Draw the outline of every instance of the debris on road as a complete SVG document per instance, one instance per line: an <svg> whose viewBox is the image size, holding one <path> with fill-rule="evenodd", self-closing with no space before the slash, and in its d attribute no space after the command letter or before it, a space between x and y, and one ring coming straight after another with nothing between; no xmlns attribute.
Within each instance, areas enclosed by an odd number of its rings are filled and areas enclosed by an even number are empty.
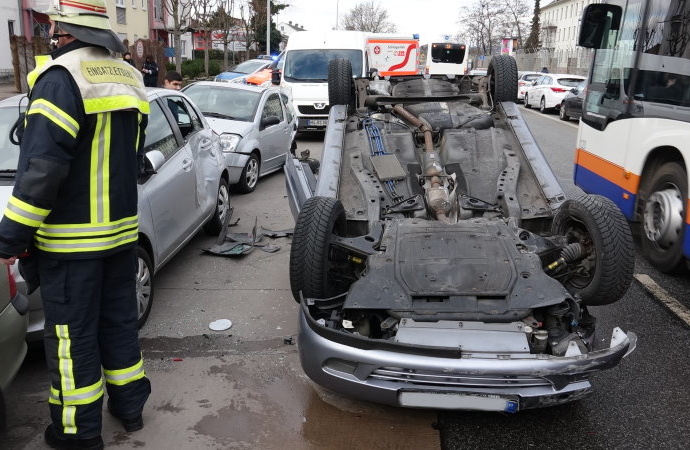
<svg viewBox="0 0 690 450"><path fill-rule="evenodd" d="M209 324L209 328L214 331L224 331L228 329L232 326L232 321L228 319L221 319L214 321Z"/></svg>
<svg viewBox="0 0 690 450"><path fill-rule="evenodd" d="M264 252L273 253L280 251L280 247L272 244L261 242L265 236L273 238L285 237L289 237L293 234L293 229L274 231L258 227L258 218L255 218L254 226L251 232L247 233L227 233L227 226L224 226L215 244L211 247L207 249L202 249L203 252L218 256L229 257L236 257L245 255L251 252L254 248L258 248Z"/></svg>

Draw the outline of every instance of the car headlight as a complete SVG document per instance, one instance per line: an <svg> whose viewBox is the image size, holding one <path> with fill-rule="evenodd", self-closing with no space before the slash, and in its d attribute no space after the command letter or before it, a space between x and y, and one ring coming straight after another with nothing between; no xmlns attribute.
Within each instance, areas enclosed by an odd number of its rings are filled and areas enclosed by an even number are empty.
<svg viewBox="0 0 690 450"><path fill-rule="evenodd" d="M238 146L242 136L235 134L224 133L220 135L220 148L222 152L235 152Z"/></svg>

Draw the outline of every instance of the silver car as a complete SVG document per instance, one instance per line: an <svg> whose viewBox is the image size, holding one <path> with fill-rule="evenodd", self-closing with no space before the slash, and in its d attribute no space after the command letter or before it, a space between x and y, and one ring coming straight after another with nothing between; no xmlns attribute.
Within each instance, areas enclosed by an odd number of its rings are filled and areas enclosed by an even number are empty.
<svg viewBox="0 0 690 450"><path fill-rule="evenodd" d="M139 180L139 238L137 250L139 262L137 281L139 327L143 325L148 317L154 297L154 275L202 228L211 233L217 233L230 207L227 172L219 147L218 138L198 109L186 95L177 91L162 89L148 89L148 96L151 108L145 142L147 174ZM19 150L10 140L9 133L21 110L27 106L26 96L18 95L0 102L0 205L6 205L13 188ZM40 290L30 294L30 319L27 340L41 340L44 324Z"/></svg>
<svg viewBox="0 0 690 450"><path fill-rule="evenodd" d="M263 87L241 84L209 82L197 82L182 89L199 107L208 120L212 128L220 137L220 145L225 158L229 174L229 182L243 193L250 193L256 188L259 178L279 170L283 167L287 153L295 149L296 120L291 104L286 96L276 87Z"/></svg>

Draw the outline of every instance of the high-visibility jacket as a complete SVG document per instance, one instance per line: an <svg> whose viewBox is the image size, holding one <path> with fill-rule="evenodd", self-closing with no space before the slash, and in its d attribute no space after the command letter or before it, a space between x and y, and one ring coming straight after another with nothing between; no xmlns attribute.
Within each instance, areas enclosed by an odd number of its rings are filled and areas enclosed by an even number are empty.
<svg viewBox="0 0 690 450"><path fill-rule="evenodd" d="M137 195L137 179L143 157L144 134L149 106L141 75L131 65L112 57L106 49L75 41L53 52L37 62L37 68L29 74L30 99L25 118L15 185L0 225L0 258L20 255L32 246L57 258L93 258L135 245L138 233Z"/></svg>

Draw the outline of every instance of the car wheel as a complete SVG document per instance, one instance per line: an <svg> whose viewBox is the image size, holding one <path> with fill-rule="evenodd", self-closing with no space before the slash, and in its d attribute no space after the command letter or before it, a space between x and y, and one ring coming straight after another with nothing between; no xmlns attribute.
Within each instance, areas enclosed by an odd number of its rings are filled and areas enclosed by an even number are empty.
<svg viewBox="0 0 690 450"><path fill-rule="evenodd" d="M565 201L554 216L552 231L554 235L565 236L568 245L561 255L568 262L568 270L559 277L564 285L573 295L578 294L581 298L584 305L596 306L614 303L624 295L631 283L634 266L634 247L629 224L616 205L610 200L602 196L587 194ZM583 249L578 257L577 249ZM569 260L567 255L571 255L576 254Z"/></svg>
<svg viewBox="0 0 690 450"><path fill-rule="evenodd" d="M149 255L142 247L137 246L136 250L137 258L136 287L137 307L138 315L137 324L140 329L145 323L150 313L154 297L154 268Z"/></svg>
<svg viewBox="0 0 690 450"><path fill-rule="evenodd" d="M346 227L346 217L342 203L338 200L327 197L312 197L305 202L299 214L295 225L289 264L290 284L294 299L300 302L300 291L305 298L328 298L346 291L347 287L340 284L338 280L342 273L337 263L332 260L331 243L334 235L344 236Z"/></svg>
<svg viewBox="0 0 690 450"><path fill-rule="evenodd" d="M221 177L218 190L215 209L214 213L210 220L204 225L204 230L207 234L216 235L221 231L226 215L232 214L232 208L231 208L228 182L225 178Z"/></svg>
<svg viewBox="0 0 690 450"><path fill-rule="evenodd" d="M659 270L666 273L679 273L685 269L685 264L682 246L686 227L684 221L686 213L684 200L688 194L687 176L685 170L680 164L673 162L667 162L656 169L649 177L645 177L640 194L640 200L643 204L642 221L642 247L645 257Z"/></svg>
<svg viewBox="0 0 690 450"><path fill-rule="evenodd" d="M254 191L258 182L259 176L260 163L256 154L252 153L246 163L237 186L240 192L245 194Z"/></svg>
<svg viewBox="0 0 690 450"><path fill-rule="evenodd" d="M540 112L544 114L547 112L547 111L545 103L545 99L543 96L540 101Z"/></svg>
<svg viewBox="0 0 690 450"><path fill-rule="evenodd" d="M336 58L329 63L328 72L328 92L330 105L348 105L352 111L355 109L355 93L354 82L352 76L352 68L350 60L343 58Z"/></svg>
<svg viewBox="0 0 690 450"><path fill-rule="evenodd" d="M526 109L530 109L531 107L529 103L528 96L529 95L525 94L524 99L524 106Z"/></svg>
<svg viewBox="0 0 690 450"><path fill-rule="evenodd" d="M517 98L517 89L518 74L516 61L513 57L506 55L493 56L490 62L487 71L489 78L489 88L494 104L507 101L515 102Z"/></svg>
<svg viewBox="0 0 690 450"><path fill-rule="evenodd" d="M559 112L559 116L560 120L567 121L571 120L570 119L570 117L566 114L565 109L565 104L563 101L560 105Z"/></svg>

